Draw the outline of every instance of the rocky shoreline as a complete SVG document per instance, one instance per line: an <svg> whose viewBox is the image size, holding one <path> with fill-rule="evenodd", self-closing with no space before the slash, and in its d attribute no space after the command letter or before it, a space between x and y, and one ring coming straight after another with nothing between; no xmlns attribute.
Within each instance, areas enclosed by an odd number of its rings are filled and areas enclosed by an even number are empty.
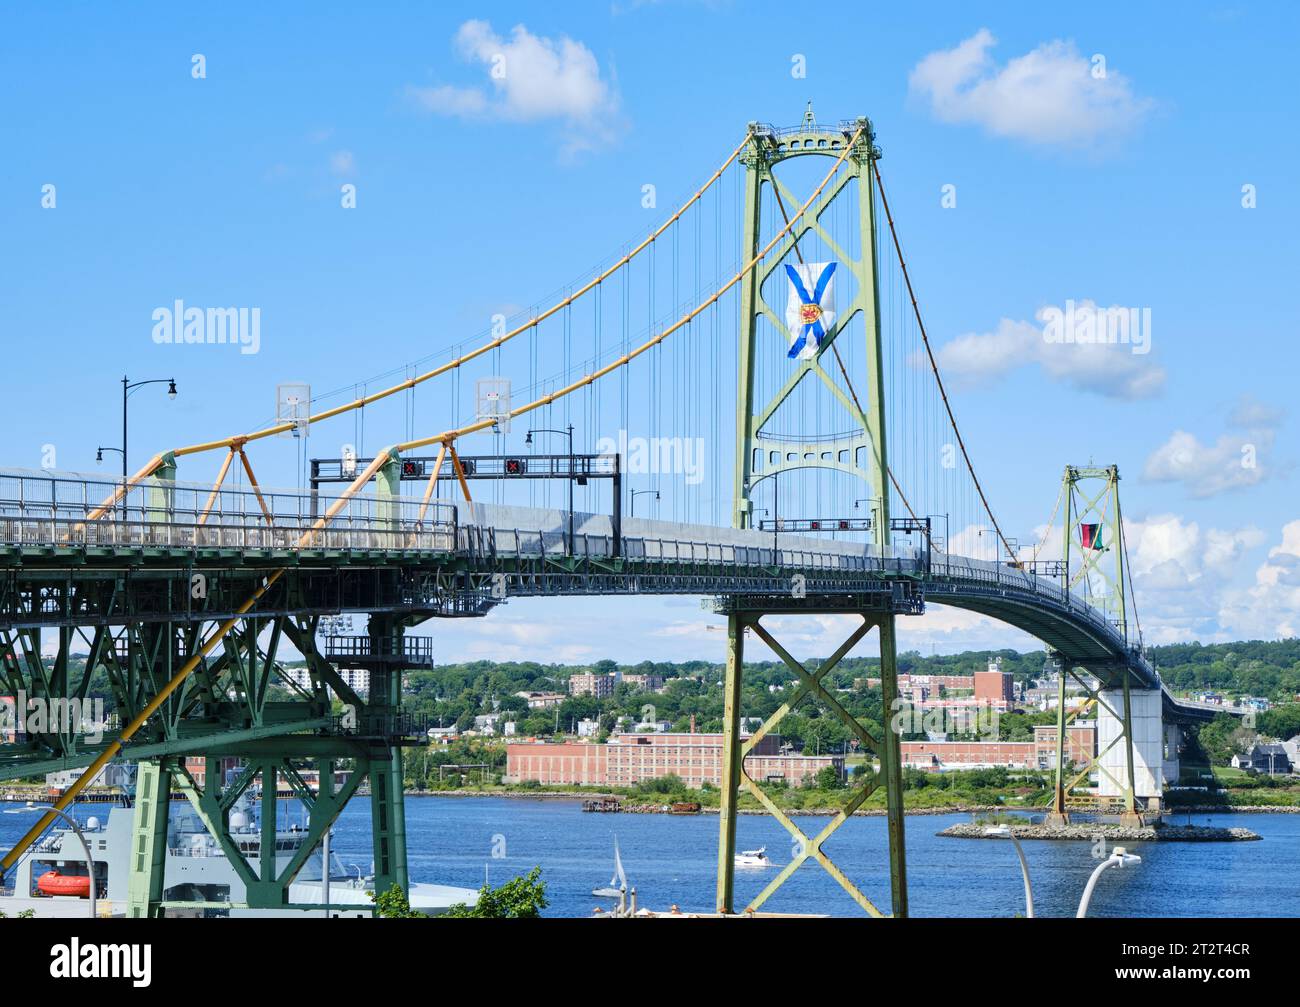
<svg viewBox="0 0 1300 1007"><path fill-rule="evenodd" d="M1181 826L1166 824L1136 828L1107 823L1080 823L1064 826L1048 826L1044 824L1011 825L1010 829L1016 839L1027 840L1086 841L1094 842L1100 837L1112 842L1217 842L1260 841L1262 837L1250 830L1238 827L1224 828L1205 826ZM990 835L986 833L986 825L964 823L951 826L937 833L941 837L976 839L1008 839L1007 835Z"/></svg>

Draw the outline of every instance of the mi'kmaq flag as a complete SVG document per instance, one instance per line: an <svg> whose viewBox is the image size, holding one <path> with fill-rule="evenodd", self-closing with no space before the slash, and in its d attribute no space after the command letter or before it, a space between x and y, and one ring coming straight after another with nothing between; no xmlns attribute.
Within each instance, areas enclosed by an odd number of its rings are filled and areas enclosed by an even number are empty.
<svg viewBox="0 0 1300 1007"><path fill-rule="evenodd" d="M1080 536L1082 548L1098 551L1105 551L1105 547L1102 541L1101 527L1100 523L1080 523Z"/></svg>
<svg viewBox="0 0 1300 1007"><path fill-rule="evenodd" d="M787 357L809 359L815 356L822 340L835 323L833 276L838 263L829 263L786 264L790 286L785 319L792 339Z"/></svg>

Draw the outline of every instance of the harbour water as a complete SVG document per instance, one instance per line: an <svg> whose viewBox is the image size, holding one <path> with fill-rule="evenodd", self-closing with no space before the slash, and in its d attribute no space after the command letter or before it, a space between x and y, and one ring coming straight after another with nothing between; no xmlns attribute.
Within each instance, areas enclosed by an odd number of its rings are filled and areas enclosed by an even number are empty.
<svg viewBox="0 0 1300 1007"><path fill-rule="evenodd" d="M407 797L406 816L411 878L477 889L486 878L495 886L540 864L547 886L550 916L588 916L601 901L589 893L610 880L616 835L630 885L637 887L639 903L653 909L712 910L718 822L714 815L687 816L583 813L577 800L486 797L445 798ZM1262 842L1133 844L1129 849L1143 857L1140 866L1106 871L1093 898L1091 915L1165 917L1300 916L1300 814L1194 815L1194 823L1247 827L1263 836ZM907 818L909 896L913 916L1012 916L1023 911L1023 886L1014 850L1008 841L940 838L934 834L952 823L970 821L970 815L926 815ZM1038 916L1072 916L1094 862L1089 842L1025 842ZM845 823L826 846L827 852L882 910L890 905L885 819L858 816ZM805 863L764 908L777 911L859 916L860 910L819 865ZM760 891L791 856L791 841L780 825L768 817L745 815L738 823L738 849L765 846L773 868L737 870L736 893L740 904ZM345 809L335 829L334 851L344 863L370 871L369 804L360 798ZM0 850L11 845L32 822L28 815L0 815ZM108 812L103 804L77 806L77 819ZM800 816L795 822L808 831L817 831L826 819Z"/></svg>

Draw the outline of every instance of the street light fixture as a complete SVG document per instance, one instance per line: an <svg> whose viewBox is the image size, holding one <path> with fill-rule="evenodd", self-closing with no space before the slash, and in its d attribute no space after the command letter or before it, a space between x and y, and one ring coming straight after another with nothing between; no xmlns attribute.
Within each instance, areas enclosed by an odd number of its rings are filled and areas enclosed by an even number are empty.
<svg viewBox="0 0 1300 1007"><path fill-rule="evenodd" d="M653 493L655 502L660 500L660 495L659 490L645 489L643 490L632 490L630 494L630 501L631 507L629 516L635 517L635 496Z"/></svg>
<svg viewBox="0 0 1300 1007"><path fill-rule="evenodd" d="M574 514L573 491L575 472L575 463L573 447L573 425L569 424L566 430L543 428L528 429L525 438L525 444L532 445L534 433L547 433L563 436L567 436L569 448L568 483L568 548L570 557L574 554Z"/></svg>
<svg viewBox="0 0 1300 1007"><path fill-rule="evenodd" d="M85 855L89 881L89 914L91 919L97 918L97 901L96 896L97 884L94 867L94 862L88 841L75 819L61 810L48 805L37 805L29 800L24 807L5 809L4 814L19 814L31 812L44 812L53 813L69 825L80 841Z"/></svg>
<svg viewBox="0 0 1300 1007"><path fill-rule="evenodd" d="M1141 862L1140 856L1128 853L1124 847L1117 846L1113 849L1112 854L1100 863L1090 876L1084 891L1076 913L1076 918L1085 918L1097 882L1102 873L1109 868L1136 865Z"/></svg>
<svg viewBox="0 0 1300 1007"><path fill-rule="evenodd" d="M1011 839L1020 862L1025 892L1026 918L1034 918L1034 914L1032 888L1026 859L1019 841L1010 826L1003 824L984 828L984 835L992 837L1006 837Z"/></svg>
<svg viewBox="0 0 1300 1007"><path fill-rule="evenodd" d="M124 483L129 477L127 457L128 439L128 427L127 423L128 415L127 402L129 394L132 390L151 384L168 384L167 392L168 398L174 400L178 394L174 378L162 379L153 379L131 382L126 375L122 378L123 394L123 405L122 414L123 432L121 453L123 461L123 475Z"/></svg>

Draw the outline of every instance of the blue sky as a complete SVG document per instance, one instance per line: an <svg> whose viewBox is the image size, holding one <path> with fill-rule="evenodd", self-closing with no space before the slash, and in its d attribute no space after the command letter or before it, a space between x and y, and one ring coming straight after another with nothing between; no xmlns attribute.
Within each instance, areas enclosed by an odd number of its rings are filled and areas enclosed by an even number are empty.
<svg viewBox="0 0 1300 1007"><path fill-rule="evenodd" d="M754 120L794 125L810 99L824 121L869 114L885 155L882 166L926 319L978 469L1007 531L1029 542L1049 516L1064 463L1118 463L1144 627L1154 641L1294 635L1300 606L1300 522L1293 500L1297 228L1297 12L1288 4L1091 5L1071 11L1030 4L933 4L884 12L857 4L812 15L777 3L622 2L614 4L391 4L374 10L326 3L181 12L171 6L9 5L0 13L0 267L0 335L5 349L5 466L39 468L53 445L58 469L93 471L96 445L117 443L119 377L177 377L177 401L145 388L132 400L133 456L261 425L273 416L276 383L298 379L332 390L478 336L494 314L538 304L643 233L704 180ZM722 641L694 599L513 604L482 621L433 627L447 659L499 655L561 660L721 657ZM1069 357L1043 350L1039 311L1068 300L1151 309L1151 353ZM179 297L191 304L260 305L264 321L260 352L155 345L149 313ZM902 644L928 650L1032 642L995 624L937 610L904 626ZM491 52L526 53L552 51L559 67L501 89L491 78ZM843 628L833 619L783 627L803 652L827 653ZM295 481L292 446L277 442L260 462L283 485ZM421 403L414 426L422 434L442 405ZM355 433L349 429L310 445L320 455ZM659 189L658 214L640 205L647 181ZM340 185L356 185L357 209L340 209ZM363 447L375 449L386 432L378 415ZM41 207L44 185L55 185L56 207ZM182 476L210 479L215 460ZM945 185L956 186L956 207L941 205Z"/></svg>

